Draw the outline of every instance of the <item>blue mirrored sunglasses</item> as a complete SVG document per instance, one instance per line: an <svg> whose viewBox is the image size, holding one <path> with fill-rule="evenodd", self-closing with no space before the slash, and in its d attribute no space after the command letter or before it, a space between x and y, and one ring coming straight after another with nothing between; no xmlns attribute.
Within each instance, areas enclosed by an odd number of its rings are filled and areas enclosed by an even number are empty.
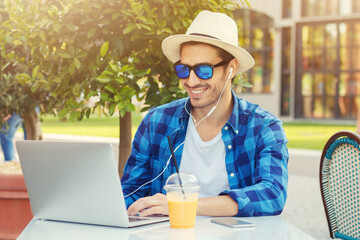
<svg viewBox="0 0 360 240"><path fill-rule="evenodd" d="M215 65L201 64L199 64L192 66L184 64L181 64L180 61L179 61L173 65L177 76L182 79L185 79L189 77L191 70L194 70L196 76L200 78L200 79L207 80L213 77L213 68L219 67L224 65L228 63L229 61L230 60L225 60Z"/></svg>

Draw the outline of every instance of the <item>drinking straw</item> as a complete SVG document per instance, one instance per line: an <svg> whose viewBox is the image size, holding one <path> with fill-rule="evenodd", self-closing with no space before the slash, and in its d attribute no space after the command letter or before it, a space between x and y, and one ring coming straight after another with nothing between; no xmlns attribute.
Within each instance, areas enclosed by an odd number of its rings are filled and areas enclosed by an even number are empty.
<svg viewBox="0 0 360 240"><path fill-rule="evenodd" d="M171 141L169 136L167 136L172 156L172 160L173 159L177 174L179 181L180 186L182 194L183 194L185 200L185 194L182 183L180 176L178 167L174 152Z"/></svg>

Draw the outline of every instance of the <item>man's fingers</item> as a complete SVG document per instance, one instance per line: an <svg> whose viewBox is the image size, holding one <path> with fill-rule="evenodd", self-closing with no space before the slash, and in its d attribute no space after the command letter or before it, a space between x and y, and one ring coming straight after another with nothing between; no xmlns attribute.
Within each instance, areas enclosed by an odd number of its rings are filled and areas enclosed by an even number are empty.
<svg viewBox="0 0 360 240"><path fill-rule="evenodd" d="M146 209L149 208L156 206L161 206L166 205L167 207L167 203L166 196L162 194L157 194L155 195L150 197L146 197L139 199L130 206L128 210L128 214L131 215L136 215L137 213Z"/></svg>
<svg viewBox="0 0 360 240"><path fill-rule="evenodd" d="M145 217L150 215L159 214L164 215L168 215L168 209L167 205L165 206L156 206L146 209L141 212L140 216Z"/></svg>

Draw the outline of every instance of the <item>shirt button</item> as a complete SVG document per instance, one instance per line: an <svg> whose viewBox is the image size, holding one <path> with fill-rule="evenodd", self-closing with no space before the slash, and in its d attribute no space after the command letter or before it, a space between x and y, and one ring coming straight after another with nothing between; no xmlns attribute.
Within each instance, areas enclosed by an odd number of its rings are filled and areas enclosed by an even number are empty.
<svg viewBox="0 0 360 240"><path fill-rule="evenodd" d="M230 177L234 177L235 175L236 174L232 173L231 172Z"/></svg>
<svg viewBox="0 0 360 240"><path fill-rule="evenodd" d="M235 133L238 134L238 130L235 130Z"/></svg>
<svg viewBox="0 0 360 240"><path fill-rule="evenodd" d="M224 126L226 127L223 129L228 130L228 126Z"/></svg>
<svg viewBox="0 0 360 240"><path fill-rule="evenodd" d="M232 146L230 145L228 145L228 149L232 149Z"/></svg>

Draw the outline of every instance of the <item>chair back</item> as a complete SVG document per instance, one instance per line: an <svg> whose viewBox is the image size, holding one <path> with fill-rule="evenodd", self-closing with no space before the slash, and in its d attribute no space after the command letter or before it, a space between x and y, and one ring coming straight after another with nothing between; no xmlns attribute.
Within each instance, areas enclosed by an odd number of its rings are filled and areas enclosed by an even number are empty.
<svg viewBox="0 0 360 240"><path fill-rule="evenodd" d="M340 131L333 135L328 141L323 150L320 165L320 180L321 192L327 219L331 238L354 239L360 239L360 135L349 131Z"/></svg>

